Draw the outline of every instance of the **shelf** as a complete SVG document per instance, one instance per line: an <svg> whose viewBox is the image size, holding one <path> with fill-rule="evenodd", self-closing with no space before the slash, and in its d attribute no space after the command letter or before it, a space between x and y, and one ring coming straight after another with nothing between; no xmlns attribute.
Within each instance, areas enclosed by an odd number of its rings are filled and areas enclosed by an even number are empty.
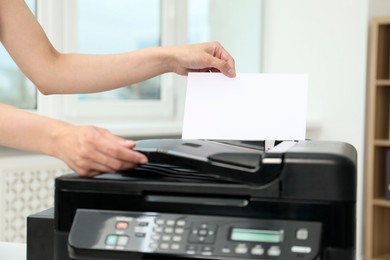
<svg viewBox="0 0 390 260"><path fill-rule="evenodd" d="M373 202L374 205L377 206L387 207L390 208L390 200L382 199L374 199Z"/></svg>
<svg viewBox="0 0 390 260"><path fill-rule="evenodd" d="M376 28L378 33L376 41L377 52L376 55L376 79L387 81L390 79L390 59L389 61L390 53L390 24L379 24L377 28Z"/></svg>
<svg viewBox="0 0 390 260"><path fill-rule="evenodd" d="M377 25L386 25L390 24L390 17L378 17L374 18L374 19Z"/></svg>
<svg viewBox="0 0 390 260"><path fill-rule="evenodd" d="M389 260L390 258L390 253L383 255L373 258L371 259L374 260Z"/></svg>
<svg viewBox="0 0 390 260"><path fill-rule="evenodd" d="M374 145L380 147L390 147L390 140L386 139L377 139L374 141Z"/></svg>
<svg viewBox="0 0 390 260"><path fill-rule="evenodd" d="M376 83L377 86L390 87L390 80L386 80L382 79L384 80L377 80Z"/></svg>
<svg viewBox="0 0 390 260"><path fill-rule="evenodd" d="M388 168L388 160L390 148L390 17L373 19L370 34L371 34L369 52L370 60L369 67L368 98L367 129L366 142L367 146L366 163L366 183L365 226L365 260L390 260L390 200L387 200L385 196L387 190L386 183L386 172Z"/></svg>

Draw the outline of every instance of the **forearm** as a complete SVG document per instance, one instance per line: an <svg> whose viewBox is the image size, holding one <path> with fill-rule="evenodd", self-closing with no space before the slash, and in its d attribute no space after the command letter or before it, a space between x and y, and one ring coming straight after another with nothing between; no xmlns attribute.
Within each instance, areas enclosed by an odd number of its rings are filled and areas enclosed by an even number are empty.
<svg viewBox="0 0 390 260"><path fill-rule="evenodd" d="M0 103L0 146L5 146L13 148L42 153L56 157L64 161L69 167L82 176L93 176L102 172L114 172L135 167L148 161L146 156L133 150L135 146L135 142L126 140L121 137L114 135L105 129L91 126L78 126L69 124L65 122L37 115L14 108Z"/></svg>
<svg viewBox="0 0 390 260"><path fill-rule="evenodd" d="M33 81L44 94L90 93L104 91L137 83L170 71L170 58L168 48L156 47L126 53L105 55L79 54L58 54L55 59L48 59L51 64L47 65L45 70L36 67L32 67L28 74L30 74Z"/></svg>
<svg viewBox="0 0 390 260"><path fill-rule="evenodd" d="M56 147L55 146L57 134L64 129L71 126L69 124L56 120L26 112L4 104L0 104L0 145L3 146L51 155L55 156Z"/></svg>
<svg viewBox="0 0 390 260"><path fill-rule="evenodd" d="M88 93L105 91L139 82L167 72L174 72L181 75L185 75L189 72L200 71L219 71L230 77L235 76L233 59L219 43L210 43L177 47L159 47L144 49L126 53L107 55L77 54L61 54L53 47L39 24L26 5L23 0L0 0L0 39L3 44L25 75L31 79L43 94L79 93Z"/></svg>
<svg viewBox="0 0 390 260"><path fill-rule="evenodd" d="M56 93L86 93L104 91L139 82L171 70L167 63L168 53L166 48L150 48L122 54L105 55L75 54L62 54L54 49L40 25L22 0L0 0L0 39L15 61L27 77L31 79L43 93L51 94Z"/></svg>

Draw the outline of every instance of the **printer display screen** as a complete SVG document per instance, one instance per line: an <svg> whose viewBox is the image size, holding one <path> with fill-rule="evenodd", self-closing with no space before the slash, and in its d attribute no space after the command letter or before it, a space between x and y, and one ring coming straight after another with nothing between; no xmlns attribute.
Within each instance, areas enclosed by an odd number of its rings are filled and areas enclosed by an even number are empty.
<svg viewBox="0 0 390 260"><path fill-rule="evenodd" d="M231 232L231 234L230 239L234 241L258 242L273 243L278 243L282 242L283 236L283 231L263 230L255 229L251 229L233 228Z"/></svg>

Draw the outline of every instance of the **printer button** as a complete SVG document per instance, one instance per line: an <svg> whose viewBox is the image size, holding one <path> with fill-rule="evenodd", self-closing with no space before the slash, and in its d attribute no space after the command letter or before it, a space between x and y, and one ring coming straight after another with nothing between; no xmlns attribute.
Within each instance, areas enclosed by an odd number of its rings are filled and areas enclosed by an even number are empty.
<svg viewBox="0 0 390 260"><path fill-rule="evenodd" d="M312 250L311 247L301 246L292 246L291 251L294 253L302 253L307 254L311 253Z"/></svg>
<svg viewBox="0 0 390 260"><path fill-rule="evenodd" d="M172 227L168 227L164 229L164 233L170 233L168 234L173 233L173 228Z"/></svg>
<svg viewBox="0 0 390 260"><path fill-rule="evenodd" d="M186 253L189 254L195 254L197 250L197 247L194 245L188 245L186 248Z"/></svg>
<svg viewBox="0 0 390 260"><path fill-rule="evenodd" d="M254 255L263 255L264 253L264 249L261 245L257 245L251 249L251 254Z"/></svg>
<svg viewBox="0 0 390 260"><path fill-rule="evenodd" d="M167 226L174 226L175 225L175 221L173 220L167 220L166 223Z"/></svg>
<svg viewBox="0 0 390 260"><path fill-rule="evenodd" d="M138 227L139 226L145 227L149 225L149 222L143 221L142 221L138 223Z"/></svg>
<svg viewBox="0 0 390 260"><path fill-rule="evenodd" d="M170 241L171 240L171 236L169 235L164 235L163 237L162 235L162 240L165 241Z"/></svg>
<svg viewBox="0 0 390 260"><path fill-rule="evenodd" d="M239 244L235 249L235 253L238 254L246 254L248 251L248 246L247 248L246 244Z"/></svg>
<svg viewBox="0 0 390 260"><path fill-rule="evenodd" d="M127 229L129 225L128 222L120 221L116 223L115 228L119 230L123 230Z"/></svg>
<svg viewBox="0 0 390 260"><path fill-rule="evenodd" d="M111 246L116 246L118 240L118 236L116 235L108 235L106 238L105 243L106 245Z"/></svg>
<svg viewBox="0 0 390 260"><path fill-rule="evenodd" d="M178 220L176 224L177 226L184 227L186 225L186 221L184 220Z"/></svg>
<svg viewBox="0 0 390 260"><path fill-rule="evenodd" d="M308 230L306 228L302 228L298 230L297 229L296 238L299 240L307 240L308 238Z"/></svg>
<svg viewBox="0 0 390 260"><path fill-rule="evenodd" d="M163 232L163 228L161 227L155 227L154 230L155 233L162 233Z"/></svg>
<svg viewBox="0 0 390 260"><path fill-rule="evenodd" d="M203 246L202 249L201 254L204 255L208 255L206 256L212 255L213 249L213 247L209 246Z"/></svg>
<svg viewBox="0 0 390 260"><path fill-rule="evenodd" d="M208 230L206 229L200 229L198 233L200 237L201 236L206 236L208 234Z"/></svg>
<svg viewBox="0 0 390 260"><path fill-rule="evenodd" d="M169 243L161 243L160 245L160 249L169 249Z"/></svg>
<svg viewBox="0 0 390 260"><path fill-rule="evenodd" d="M171 249L174 250L179 250L180 248L180 244L177 244L175 243L171 245Z"/></svg>
<svg viewBox="0 0 390 260"><path fill-rule="evenodd" d="M280 247L278 246L271 246L268 250L268 252L267 252L269 256L280 256L281 252Z"/></svg>
<svg viewBox="0 0 390 260"><path fill-rule="evenodd" d="M230 254L231 253L231 249L228 247L223 247L221 250L222 253L226 254Z"/></svg>
<svg viewBox="0 0 390 260"><path fill-rule="evenodd" d="M172 240L175 242L179 242L183 239L181 238L183 237L176 235L172 237Z"/></svg>
<svg viewBox="0 0 390 260"><path fill-rule="evenodd" d="M164 225L165 221L164 223L164 219L156 219L155 223L158 225Z"/></svg>
<svg viewBox="0 0 390 260"><path fill-rule="evenodd" d="M128 244L129 238L128 236L122 236L124 235L120 236L119 237L117 242L117 246L126 246Z"/></svg>
<svg viewBox="0 0 390 260"><path fill-rule="evenodd" d="M135 236L140 238L145 237L146 237L146 233L142 232L137 232L136 231Z"/></svg>
<svg viewBox="0 0 390 260"><path fill-rule="evenodd" d="M160 237L162 236L158 235L152 235L151 239L156 241L160 240Z"/></svg>
<svg viewBox="0 0 390 260"><path fill-rule="evenodd" d="M175 233L178 234L183 234L184 233L184 229L182 228L175 228Z"/></svg>

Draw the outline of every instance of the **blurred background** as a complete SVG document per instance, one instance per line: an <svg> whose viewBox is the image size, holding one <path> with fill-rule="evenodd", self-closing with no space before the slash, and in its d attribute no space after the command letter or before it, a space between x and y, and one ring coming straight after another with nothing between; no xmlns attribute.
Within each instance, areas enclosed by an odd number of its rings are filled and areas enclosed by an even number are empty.
<svg viewBox="0 0 390 260"><path fill-rule="evenodd" d="M107 1L79 0L26 0L56 48L62 52L99 53L111 53L124 52L150 47L214 41L220 41L235 59L238 73L304 73L309 75L309 85L307 127L307 138L319 140L336 140L351 143L357 148L359 156L357 259L362 259L364 231L363 204L364 184L367 77L370 22L373 17L390 16L390 1L386 0L297 0L293 1L279 0L115 0ZM93 124L108 128L115 133L132 139L170 137L180 138L186 82L186 77L168 74L116 90L97 94L56 96L42 96L19 70L0 45L0 101L37 113L81 124ZM0 241L25 242L25 217L29 214L51 206L53 202L52 193L54 177L69 172L67 166L53 158L0 147ZM276 100L275 105L284 106Z"/></svg>

